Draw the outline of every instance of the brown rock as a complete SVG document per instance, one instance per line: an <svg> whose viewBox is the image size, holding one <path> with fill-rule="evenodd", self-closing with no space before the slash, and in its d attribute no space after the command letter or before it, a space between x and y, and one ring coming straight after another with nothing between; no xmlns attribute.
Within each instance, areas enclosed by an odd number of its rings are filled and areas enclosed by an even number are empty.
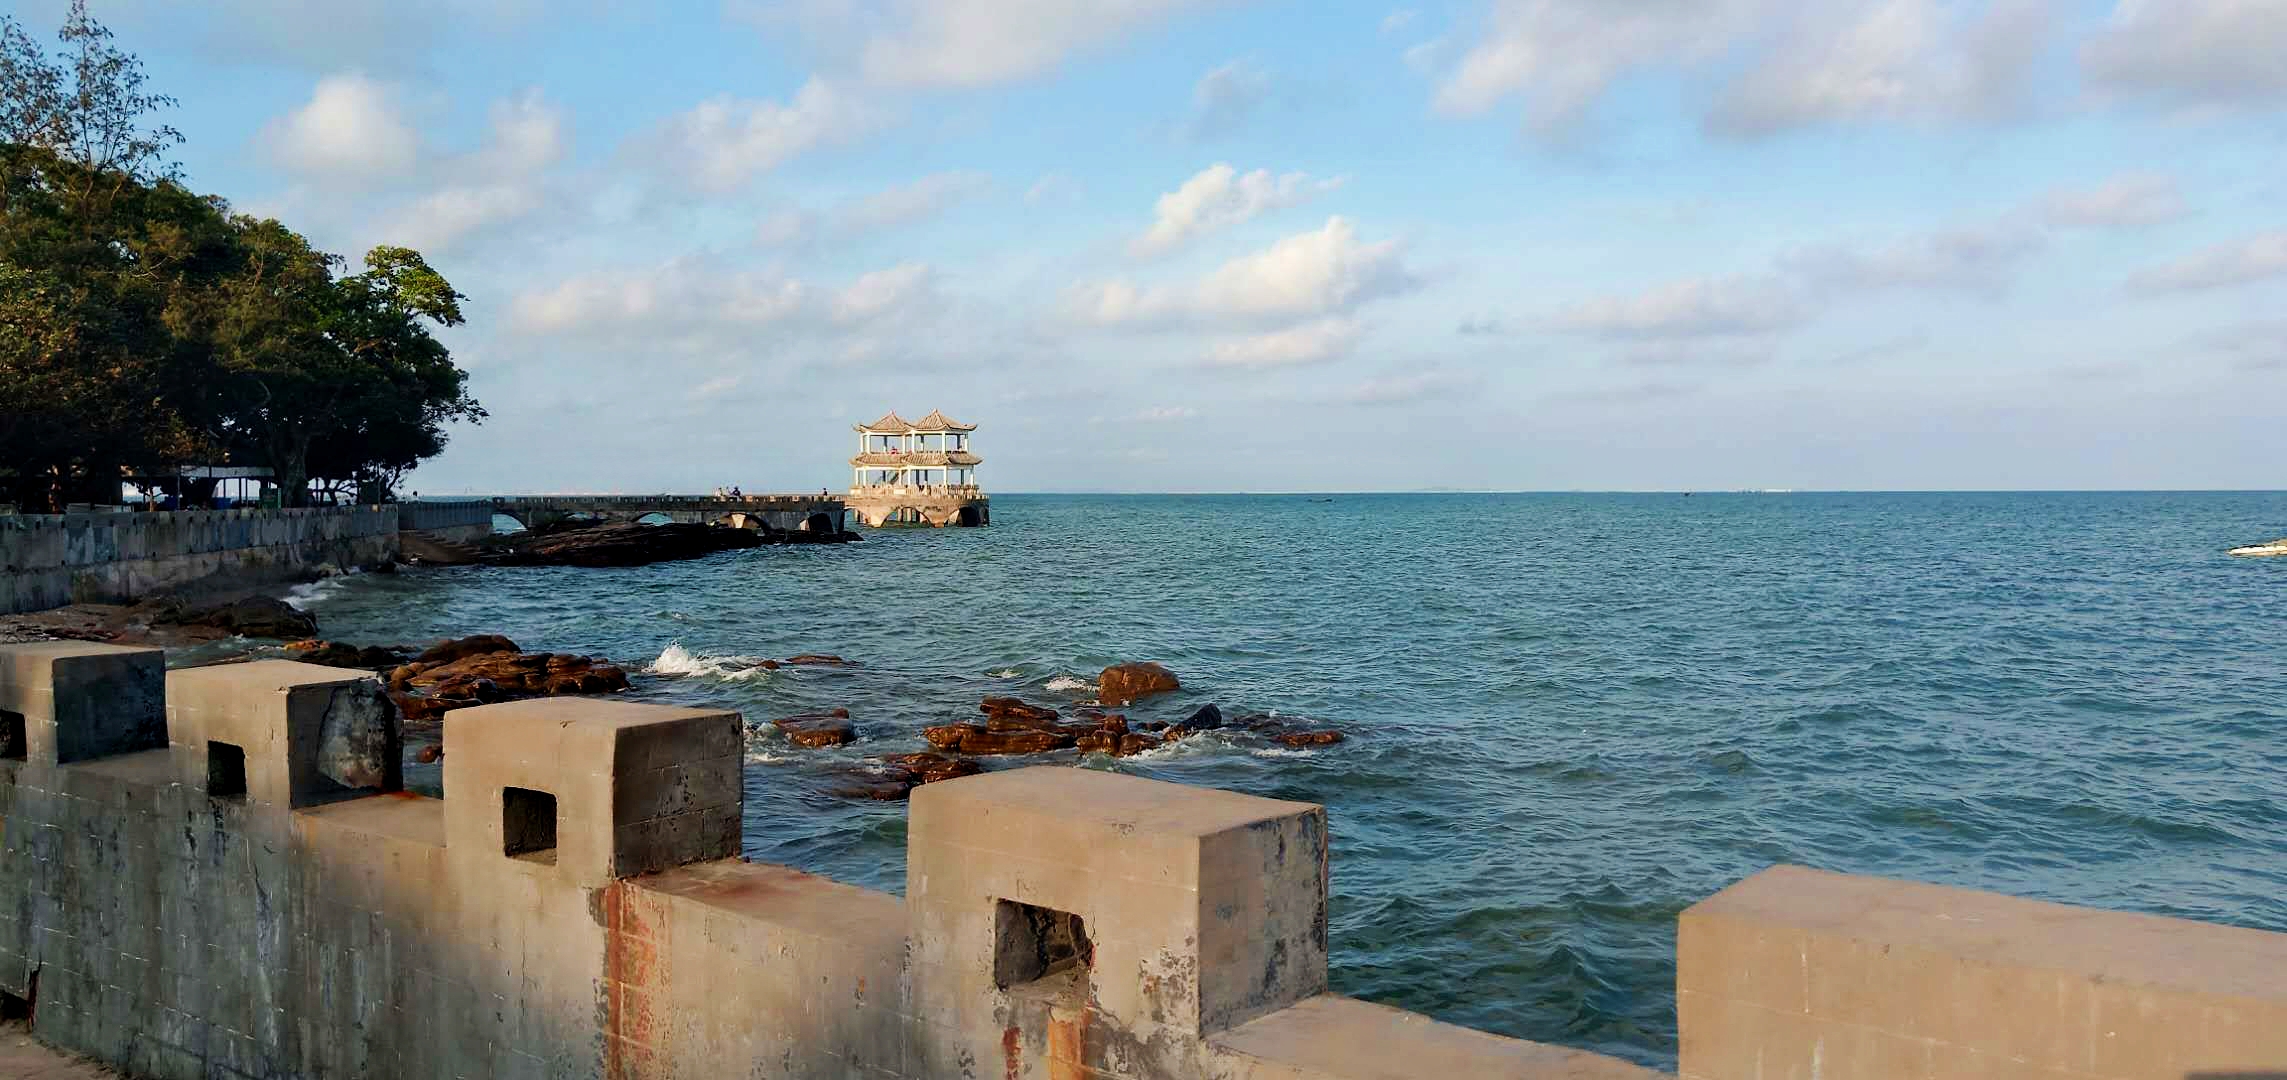
<svg viewBox="0 0 2287 1080"><path fill-rule="evenodd" d="M1126 705L1140 697L1180 689L1180 683L1174 674L1158 663L1128 663L1108 667L1099 675L1097 699L1104 705L1116 707Z"/></svg>
<svg viewBox="0 0 2287 1080"><path fill-rule="evenodd" d="M429 648L414 658L416 662L428 664L446 664L471 656L490 653L518 653L522 651L512 640L500 635L485 634L443 641Z"/></svg>
<svg viewBox="0 0 2287 1080"><path fill-rule="evenodd" d="M941 749L958 749L964 738L972 732L982 734L985 730L982 725L962 723L928 727L923 730L923 737L934 747Z"/></svg>
<svg viewBox="0 0 2287 1080"><path fill-rule="evenodd" d="M828 654L803 654L785 659L782 664L800 666L860 666L856 662ZM766 667L771 662L766 661Z"/></svg>
<svg viewBox="0 0 2287 1080"><path fill-rule="evenodd" d="M415 755L415 761L424 764L432 764L440 761L444 755L442 745L430 744L422 747Z"/></svg>
<svg viewBox="0 0 2287 1080"><path fill-rule="evenodd" d="M975 760L925 752L889 755L879 759L884 764L909 771L919 775L921 784L979 774L985 769Z"/></svg>
<svg viewBox="0 0 2287 1080"><path fill-rule="evenodd" d="M146 605L139 605L137 609L150 615L149 622L155 625L174 625L205 628L236 636L293 640L311 638L318 627L313 617L276 598L266 597L246 597L222 603L192 604L168 598Z"/></svg>
<svg viewBox="0 0 2287 1080"><path fill-rule="evenodd" d="M1121 736L1107 731L1097 730L1078 736L1075 743L1076 748L1083 752L1093 752L1116 754L1118 750Z"/></svg>
<svg viewBox="0 0 2287 1080"><path fill-rule="evenodd" d="M987 731L964 732L957 748L960 752L970 754L1031 754L1069 747L1075 744L1076 736L1067 733L1024 730L1012 731Z"/></svg>
<svg viewBox="0 0 2287 1080"><path fill-rule="evenodd" d="M1344 741L1345 736L1340 732L1332 730L1316 730L1314 731L1282 732L1270 735L1272 740L1288 747L1300 748L1335 744Z"/></svg>
<svg viewBox="0 0 2287 1080"><path fill-rule="evenodd" d="M809 748L819 748L843 745L856 740L854 725L848 719L827 714L805 714L775 719L773 724L787 735L788 740L798 746Z"/></svg>
<svg viewBox="0 0 2287 1080"><path fill-rule="evenodd" d="M1121 756L1127 756L1143 752L1163 745L1163 740L1148 735L1131 733L1121 737L1118 752Z"/></svg>
<svg viewBox="0 0 2287 1080"><path fill-rule="evenodd" d="M1032 705L1012 697L986 697L980 704L980 711L990 717L1008 717L1016 719L1054 722L1060 717L1055 709Z"/></svg>

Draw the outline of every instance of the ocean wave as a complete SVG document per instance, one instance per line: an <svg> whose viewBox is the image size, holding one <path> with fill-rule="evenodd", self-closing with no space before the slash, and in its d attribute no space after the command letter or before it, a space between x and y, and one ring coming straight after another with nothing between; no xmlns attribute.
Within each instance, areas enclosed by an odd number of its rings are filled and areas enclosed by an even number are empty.
<svg viewBox="0 0 2287 1080"><path fill-rule="evenodd" d="M343 574L325 577L318 580L293 586L283 598L284 602L298 611L307 611L314 606L334 598L346 589L349 575Z"/></svg>
<svg viewBox="0 0 2287 1080"><path fill-rule="evenodd" d="M1047 681L1044 685L1044 689L1055 692L1074 692L1094 689L1093 683L1085 679L1067 675L1059 675Z"/></svg>
<svg viewBox="0 0 2287 1080"><path fill-rule="evenodd" d="M1004 668L987 672L988 677L1000 679L1018 678L1022 673L1015 668Z"/></svg>
<svg viewBox="0 0 2287 1080"><path fill-rule="evenodd" d="M689 651L679 643L670 643L644 670L652 674L701 677L740 681L767 678L770 671L762 666L763 658L739 655L720 656Z"/></svg>

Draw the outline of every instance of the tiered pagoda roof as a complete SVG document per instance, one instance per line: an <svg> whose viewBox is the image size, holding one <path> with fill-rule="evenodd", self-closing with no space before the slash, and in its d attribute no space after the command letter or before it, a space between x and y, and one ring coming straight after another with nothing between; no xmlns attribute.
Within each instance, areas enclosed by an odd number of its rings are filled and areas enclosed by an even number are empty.
<svg viewBox="0 0 2287 1080"><path fill-rule="evenodd" d="M893 411L873 423L856 425L855 430L865 434L879 435L968 433L976 430L977 425L959 423L944 415L941 411L934 410L917 422L908 422Z"/></svg>

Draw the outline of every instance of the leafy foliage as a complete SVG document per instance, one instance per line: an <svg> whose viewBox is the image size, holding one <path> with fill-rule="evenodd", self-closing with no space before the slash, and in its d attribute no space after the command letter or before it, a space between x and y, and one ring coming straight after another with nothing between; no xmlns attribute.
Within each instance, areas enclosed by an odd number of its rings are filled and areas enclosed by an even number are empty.
<svg viewBox="0 0 2287 1080"><path fill-rule="evenodd" d="M444 448L446 425L486 415L466 391L466 377L430 329L461 325L460 294L415 251L375 247L358 274L275 220L232 214L223 199L191 193L165 154L182 139L171 127L145 125L145 117L173 100L147 92L140 64L75 2L60 33L64 57L54 61L11 19L0 17L0 501L39 507L79 498L113 502L123 470L148 475L190 462L268 465L290 506L305 501L313 477L337 491L378 499L411 467Z"/></svg>

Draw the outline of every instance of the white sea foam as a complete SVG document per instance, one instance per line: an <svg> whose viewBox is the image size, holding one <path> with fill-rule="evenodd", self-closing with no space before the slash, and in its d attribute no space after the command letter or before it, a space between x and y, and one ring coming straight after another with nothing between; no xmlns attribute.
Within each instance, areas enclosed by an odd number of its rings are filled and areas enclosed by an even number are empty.
<svg viewBox="0 0 2287 1080"><path fill-rule="evenodd" d="M649 673L656 674L714 678L728 680L746 680L766 678L770 672L761 666L762 658L741 655L721 656L691 652L678 643L671 643L646 669Z"/></svg>
<svg viewBox="0 0 2287 1080"><path fill-rule="evenodd" d="M334 598L346 588L348 575L333 575L292 587L283 598L285 603L299 611L306 611L318 604Z"/></svg>
<svg viewBox="0 0 2287 1080"><path fill-rule="evenodd" d="M1087 680L1067 675L1060 675L1047 681L1044 688L1049 691L1060 692L1069 692L1093 689L1093 684Z"/></svg>
<svg viewBox="0 0 2287 1080"><path fill-rule="evenodd" d="M988 672L988 677L1003 679L1015 678L1020 676L1021 672L1013 668L1007 668Z"/></svg>

